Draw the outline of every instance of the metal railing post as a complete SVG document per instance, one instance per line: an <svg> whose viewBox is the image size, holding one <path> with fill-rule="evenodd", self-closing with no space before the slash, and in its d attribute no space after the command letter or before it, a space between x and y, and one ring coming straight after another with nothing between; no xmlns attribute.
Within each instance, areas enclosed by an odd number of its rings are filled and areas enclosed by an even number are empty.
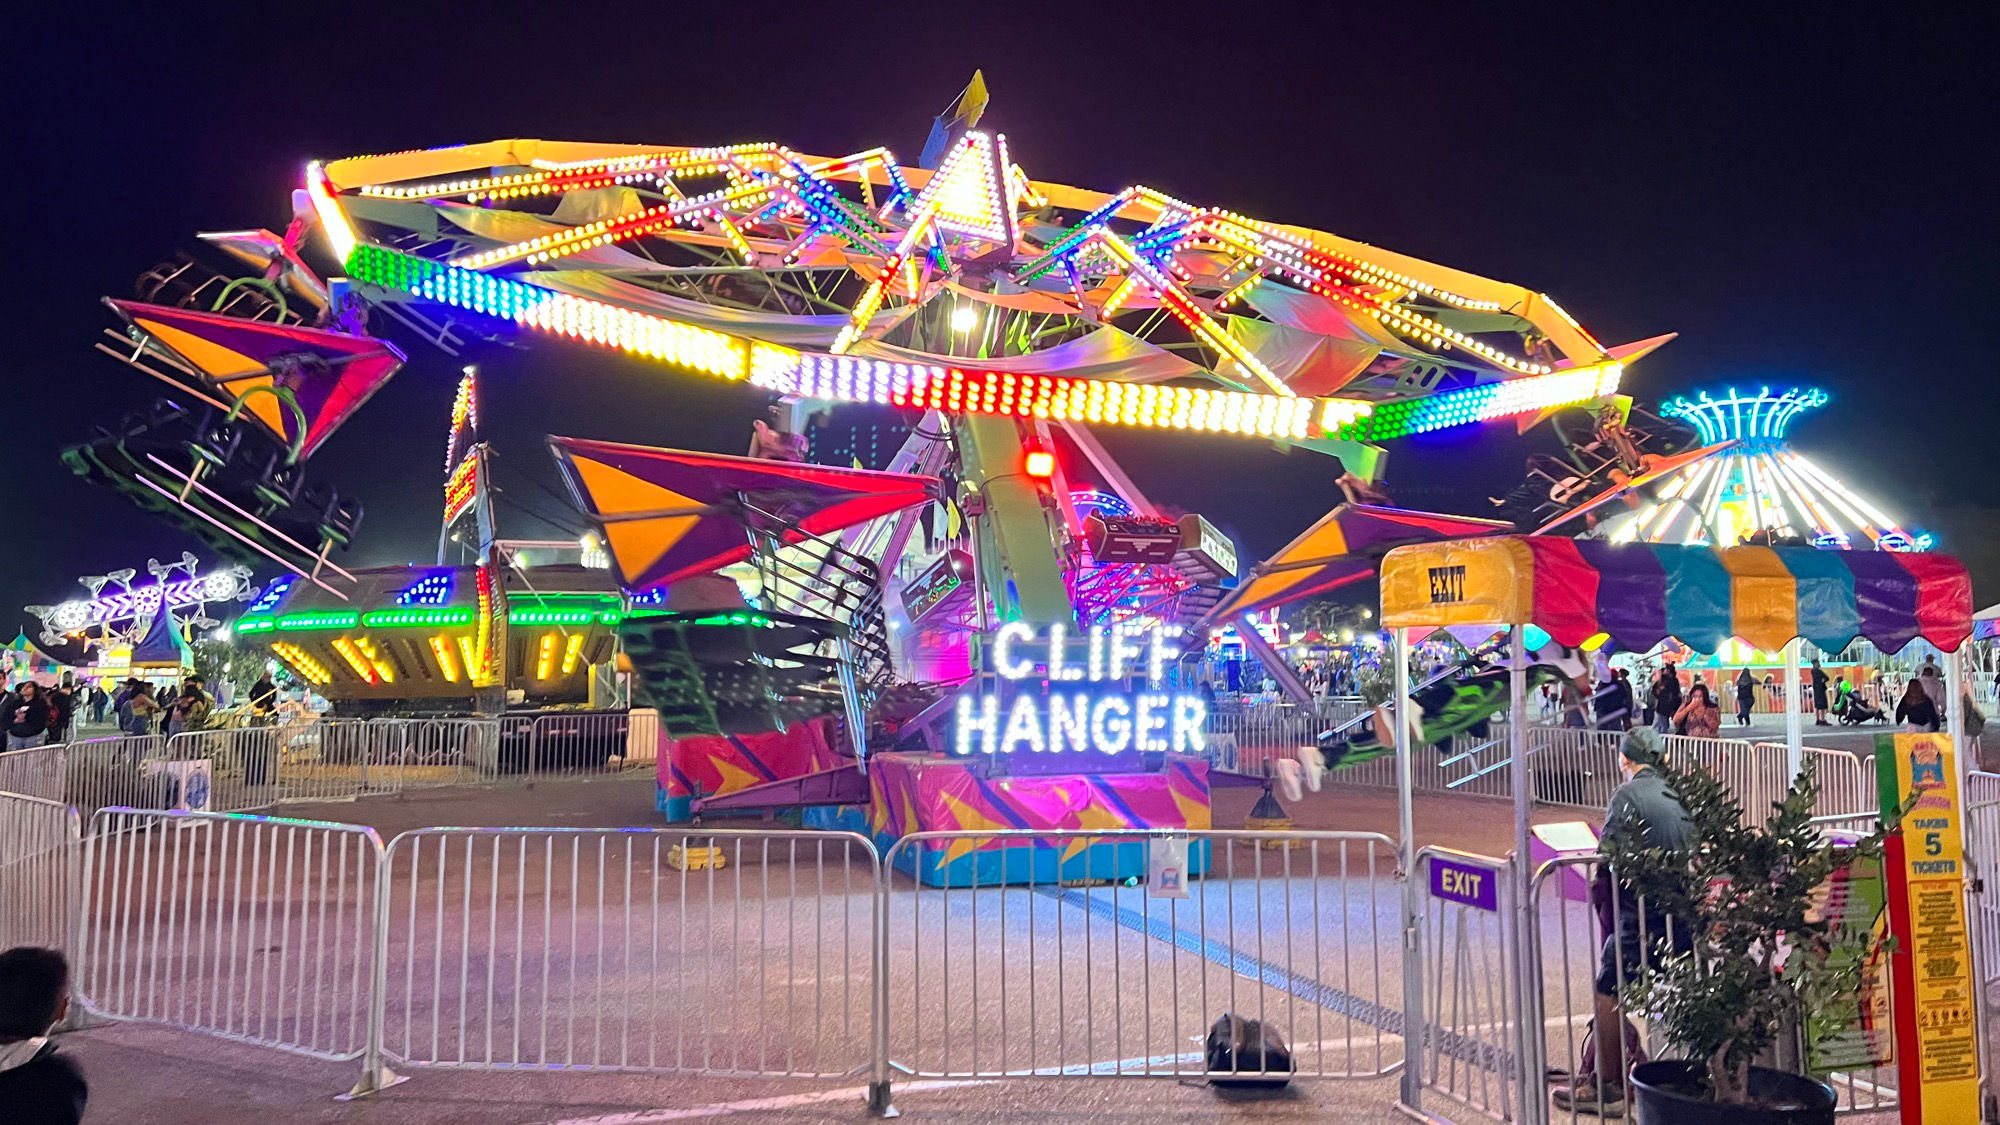
<svg viewBox="0 0 2000 1125"><path fill-rule="evenodd" d="M1423 1053L1428 1027L1423 1007L1422 973L1423 969L1422 897L1424 892L1414 836L1412 747L1408 727L1409 658L1410 654L1408 629L1399 627L1393 631L1394 683L1395 697L1391 711L1397 766L1399 861L1405 872L1402 907L1404 1032L1405 1063L1401 1083L1402 1104L1420 1113Z"/></svg>
<svg viewBox="0 0 2000 1125"><path fill-rule="evenodd" d="M360 1074L354 1086L336 1100L350 1100L374 1093L407 1080L386 1066L384 1053L387 995L389 922L391 899L390 861L387 849L376 841L376 883L373 896L374 916L371 929L370 978L366 1015L367 1022Z"/></svg>
<svg viewBox="0 0 2000 1125"><path fill-rule="evenodd" d="M892 1099L892 1082L888 1056L889 1050L888 1012L889 1006L888 866L889 854L882 854L873 866L875 883L872 912L872 955L874 962L875 987L871 998L872 1016L871 1074L867 1094L867 1110L871 1116L889 1118L901 1116Z"/></svg>

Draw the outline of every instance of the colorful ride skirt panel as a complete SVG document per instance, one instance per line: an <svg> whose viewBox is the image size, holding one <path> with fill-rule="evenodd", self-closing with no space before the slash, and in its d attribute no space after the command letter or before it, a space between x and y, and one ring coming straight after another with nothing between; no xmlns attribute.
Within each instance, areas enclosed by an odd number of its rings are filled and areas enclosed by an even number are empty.
<svg viewBox="0 0 2000 1125"><path fill-rule="evenodd" d="M1963 565L1947 555L1882 551L1826 551L1801 547L1712 547L1607 543L1544 537L1495 537L1399 547L1386 556L1382 570L1383 625L1390 627L1534 624L1561 643L1575 647L1601 632L1623 649L1641 652L1672 636L1700 651L1713 651L1732 635L1769 652L1800 636L1829 652L1845 648L1857 635L1892 653L1919 636L1952 651L1971 633L1971 585Z"/></svg>
<svg viewBox="0 0 2000 1125"><path fill-rule="evenodd" d="M1164 771L1149 773L987 777L972 763L889 753L873 759L869 768L871 799L863 829L886 851L898 838L922 831L1002 832L1016 830L1206 829L1212 826L1207 762L1180 756L1169 757ZM1146 858L1144 842L1087 844L1079 838L1024 842L1003 837L969 838L904 849L899 867L934 885L1144 876ZM1200 872L1191 849L1190 872Z"/></svg>
<svg viewBox="0 0 2000 1125"><path fill-rule="evenodd" d="M822 718L791 725L787 730L731 735L702 735L670 740L664 734L658 767L661 801L690 799L695 796L714 796L838 767L847 763L832 746L832 719Z"/></svg>

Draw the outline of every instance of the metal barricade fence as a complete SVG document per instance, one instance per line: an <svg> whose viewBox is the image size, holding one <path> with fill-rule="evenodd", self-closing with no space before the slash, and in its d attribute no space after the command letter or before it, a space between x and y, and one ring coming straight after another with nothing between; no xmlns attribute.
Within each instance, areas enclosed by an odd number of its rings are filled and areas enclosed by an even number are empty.
<svg viewBox="0 0 2000 1125"><path fill-rule="evenodd" d="M1417 1092L1406 1079L1404 1099L1411 1109L1422 1110L1424 1094L1438 1094L1478 1113L1505 1120L1521 1120L1526 1099L1542 1096L1539 1052L1523 1052L1520 1028L1533 1011L1523 1012L1521 946L1516 930L1517 881L1509 861L1427 846L1416 853L1416 893L1421 894L1415 962L1420 971L1422 1034L1417 1043Z"/></svg>
<svg viewBox="0 0 2000 1125"><path fill-rule="evenodd" d="M1621 1092L1630 1106L1631 1092L1625 1069L1636 1060L1629 1052L1635 1047L1647 1057L1660 1057L1671 1045L1623 999L1626 985L1655 971L1666 950L1686 950L1694 936L1683 920L1669 918L1649 908L1645 900L1612 893L1600 908L1593 900L1590 888L1602 861L1594 856L1571 856L1550 861L1535 872L1531 893L1537 934L1542 1008L1546 1014L1543 1050L1550 1067L1580 1078L1584 1037L1591 1035L1601 1068L1621 1074ZM1894 1064L1822 1075L1836 1093L1839 1115L1892 1111L1896 1105ZM1609 965L1619 1019L1630 1026L1620 1037L1622 1058L1606 1059L1602 1056L1609 1031L1594 1025L1598 979ZM1617 932L1627 925L1639 936L1638 950L1606 958L1606 934ZM1584 1111L1551 1109L1549 1120L1569 1125L1599 1117Z"/></svg>
<svg viewBox="0 0 2000 1125"><path fill-rule="evenodd" d="M387 850L384 1029L387 1056L406 1064L437 1067L609 1070L835 1078L867 1074L878 1041L876 949L881 868L871 841L851 833L527 828L431 828L401 834Z"/></svg>
<svg viewBox="0 0 2000 1125"><path fill-rule="evenodd" d="M54 745L0 752L0 792L60 802L64 800L66 791L66 746Z"/></svg>
<svg viewBox="0 0 2000 1125"><path fill-rule="evenodd" d="M99 808L109 806L161 807L170 801L172 786L171 774L162 764L166 759L167 738L163 735L131 735L78 741L65 748L62 758L63 784L62 798L77 808L86 821Z"/></svg>
<svg viewBox="0 0 2000 1125"><path fill-rule="evenodd" d="M1495 722L1487 735L1457 734L1442 745L1413 744L1412 765L1413 790L1419 792L1505 798L1510 794L1509 760L1505 723ZM1357 764L1340 767L1332 777L1336 784L1391 788L1398 785L1398 769L1394 756L1390 754Z"/></svg>
<svg viewBox="0 0 2000 1125"><path fill-rule="evenodd" d="M1530 760L1535 799L1540 803L1599 810L1605 809L1614 790L1626 779L1619 766L1622 732L1560 727L1534 727L1529 730Z"/></svg>
<svg viewBox="0 0 2000 1125"><path fill-rule="evenodd" d="M500 723L492 719L422 719L370 720L381 728L369 744L368 788L370 792L400 792L425 789L472 786L491 781L496 773Z"/></svg>
<svg viewBox="0 0 2000 1125"><path fill-rule="evenodd" d="M207 812L244 812L268 808L281 799L278 783L280 744L275 727L188 731L166 737L158 761L174 763L207 762ZM174 806L171 782L145 790L148 799L134 803L134 807L165 808ZM153 766L148 776L161 778L164 767Z"/></svg>
<svg viewBox="0 0 2000 1125"><path fill-rule="evenodd" d="M1804 759L1813 769L1817 790L1814 817L1857 816L1879 816L1879 796L1871 765L1850 751L1803 747ZM1786 746L1760 743L1758 749L1768 752L1787 753Z"/></svg>
<svg viewBox="0 0 2000 1125"><path fill-rule="evenodd" d="M1971 910L1976 962L1986 985L2000 979L2000 774L1973 772L1967 776L1966 795L1967 805L1965 830L1967 854L1974 892L1968 896Z"/></svg>
<svg viewBox="0 0 2000 1125"><path fill-rule="evenodd" d="M155 1023L329 1059L359 1058L367 1043L382 843L371 828L343 824L275 819L256 815L161 812L111 808L98 811L85 842L77 990L87 1010L106 1017Z"/></svg>
<svg viewBox="0 0 2000 1125"><path fill-rule="evenodd" d="M1780 745L1756 744L1735 740L1666 735L1661 737L1662 750L1683 765L1697 763L1718 780L1739 801L1745 825L1762 825L1769 817L1772 805L1783 798L1790 785L1788 748Z"/></svg>
<svg viewBox="0 0 2000 1125"><path fill-rule="evenodd" d="M1287 702L1234 704L1210 710L1205 726L1205 738L1211 749L1210 756L1217 768L1262 777L1267 761L1295 756L1300 747L1316 745L1319 734L1349 719L1354 712L1344 700L1317 699L1312 705L1298 705Z"/></svg>
<svg viewBox="0 0 2000 1125"><path fill-rule="evenodd" d="M0 949L29 944L71 950L74 936L80 857L81 822L75 809L61 802L0 791Z"/></svg>
<svg viewBox="0 0 2000 1125"><path fill-rule="evenodd" d="M1401 1067L1400 883L1393 840L1370 832L1121 831L924 832L903 837L885 855L884 964L888 1064L900 1073L939 1078L1244 1076L1265 1071L1211 1071L1200 1041L1217 1017L1228 1012L1273 1025L1291 1047L1298 1077L1361 1078L1391 1074ZM1153 860L1185 864L1177 884L1145 885L1132 875L1161 865Z"/></svg>
<svg viewBox="0 0 2000 1125"><path fill-rule="evenodd" d="M657 760L658 712L614 712L574 711L537 715L528 731L528 772L535 777L605 774L650 768ZM646 755L638 758L635 745Z"/></svg>

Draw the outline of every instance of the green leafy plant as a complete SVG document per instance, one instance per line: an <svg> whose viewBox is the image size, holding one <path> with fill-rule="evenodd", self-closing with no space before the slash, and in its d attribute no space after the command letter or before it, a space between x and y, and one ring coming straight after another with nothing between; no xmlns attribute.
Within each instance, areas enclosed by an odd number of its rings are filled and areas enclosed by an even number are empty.
<svg viewBox="0 0 2000 1125"><path fill-rule="evenodd" d="M1603 848L1616 874L1654 910L1691 935L1692 948L1676 955L1662 938L1657 970L1636 974L1623 991L1626 1006L1660 1025L1670 1043L1703 1066L1710 1095L1717 1102L1747 1104L1749 1069L1788 1028L1800 1027L1807 1013L1805 998L1850 995L1862 986L1861 961L1812 955L1826 947L1832 922L1814 915L1815 891L1837 870L1864 856L1880 856L1886 829L1882 824L1854 845L1831 845L1810 821L1818 789L1810 761L1761 825L1744 825L1740 803L1726 787L1697 764L1657 766L1688 813L1694 831L1689 849L1674 851L1648 847L1638 833L1606 835Z"/></svg>

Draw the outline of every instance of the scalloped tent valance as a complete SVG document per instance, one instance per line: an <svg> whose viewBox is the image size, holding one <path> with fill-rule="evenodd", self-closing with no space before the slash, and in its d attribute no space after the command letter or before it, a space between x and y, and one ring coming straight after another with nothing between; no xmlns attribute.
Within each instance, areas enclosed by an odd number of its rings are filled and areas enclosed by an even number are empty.
<svg viewBox="0 0 2000 1125"><path fill-rule="evenodd" d="M1389 552L1382 565L1383 625L1391 627L1532 623L1572 647L1601 632L1626 650L1646 651L1669 636L1707 653L1734 636L1768 652L1801 637L1825 651L1840 651L1859 636L1892 653L1920 636L1946 651L1956 650L1972 632L1971 584L1964 567L1953 557L1929 553L1742 547L1720 548L1606 543L1542 537L1503 537L1405 546Z"/></svg>

